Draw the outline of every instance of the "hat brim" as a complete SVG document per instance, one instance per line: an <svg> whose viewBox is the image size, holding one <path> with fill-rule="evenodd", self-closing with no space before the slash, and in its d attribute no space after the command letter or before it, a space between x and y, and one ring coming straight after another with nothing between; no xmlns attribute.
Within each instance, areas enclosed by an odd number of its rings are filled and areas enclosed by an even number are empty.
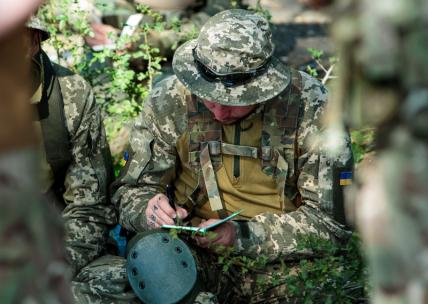
<svg viewBox="0 0 428 304"><path fill-rule="evenodd" d="M227 87L219 81L210 82L203 78L200 74L194 61L192 50L197 44L197 40L195 39L187 42L179 47L174 54L173 63L173 69L177 77L192 93L201 98L224 105L235 106L240 106L256 104L264 102L273 98L283 91L289 84L291 80L291 71L277 59L273 57L270 62L266 72L254 78L250 82L234 87Z"/></svg>
<svg viewBox="0 0 428 304"><path fill-rule="evenodd" d="M39 30L41 33L41 40L44 41L48 40L50 37L50 33L44 30Z"/></svg>

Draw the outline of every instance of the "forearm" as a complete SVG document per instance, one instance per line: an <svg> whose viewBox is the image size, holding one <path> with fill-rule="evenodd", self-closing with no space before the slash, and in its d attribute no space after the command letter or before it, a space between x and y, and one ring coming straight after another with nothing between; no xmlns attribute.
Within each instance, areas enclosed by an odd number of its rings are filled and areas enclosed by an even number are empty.
<svg viewBox="0 0 428 304"><path fill-rule="evenodd" d="M133 187L128 185L124 185L118 189L113 199L117 198L117 207L120 211L119 219L119 223L126 229L130 231L137 232L145 231L148 228L146 218L144 214L147 207L148 201L157 193L155 188L152 187L151 190L145 190L143 191L141 187Z"/></svg>
<svg viewBox="0 0 428 304"><path fill-rule="evenodd" d="M309 248L305 248L299 245L303 240L313 238L327 240L336 243L346 239L350 234L345 227L336 222L328 215L306 204L296 211L285 214L264 213L257 216L250 221L237 226L237 240L235 244L237 253L252 257L263 255L267 257L269 261L273 261L279 258L286 259L299 259L313 255L315 253Z"/></svg>
<svg viewBox="0 0 428 304"><path fill-rule="evenodd" d="M147 230L147 223L145 217L145 212L149 200L158 193L165 193L165 185L174 179L175 171L176 155L175 144L178 134L174 125L175 120L167 120L161 125L154 119L155 117L162 122L162 115L153 112L152 107L149 106L151 98L146 103L141 119L137 120L131 134L128 148L129 158L119 177L112 186L114 194L112 200L120 212L120 223L127 229L136 232Z"/></svg>

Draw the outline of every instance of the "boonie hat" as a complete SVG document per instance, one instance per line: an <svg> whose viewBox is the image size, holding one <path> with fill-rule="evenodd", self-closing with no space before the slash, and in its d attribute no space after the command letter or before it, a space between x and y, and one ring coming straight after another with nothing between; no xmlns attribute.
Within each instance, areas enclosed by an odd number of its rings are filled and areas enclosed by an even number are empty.
<svg viewBox="0 0 428 304"><path fill-rule="evenodd" d="M32 15L28 21L27 20L26 27L28 28L40 31L42 38L41 36L42 41L49 39L50 35L50 34L46 27L41 21L39 18L33 15L33 17Z"/></svg>
<svg viewBox="0 0 428 304"><path fill-rule="evenodd" d="M237 9L222 11L210 18L202 28L198 38L187 42L178 48L174 55L173 62L173 69L178 78L192 93L201 98L224 105L233 106L251 105L264 102L276 96L284 90L290 82L290 70L277 59L272 56L274 48L271 38L272 34L267 20L259 14L247 10Z"/></svg>

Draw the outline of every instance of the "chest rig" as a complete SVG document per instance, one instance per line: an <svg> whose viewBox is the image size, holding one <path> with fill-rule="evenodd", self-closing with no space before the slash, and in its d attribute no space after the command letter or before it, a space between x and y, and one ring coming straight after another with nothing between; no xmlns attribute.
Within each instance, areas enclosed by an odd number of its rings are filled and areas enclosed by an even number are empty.
<svg viewBox="0 0 428 304"><path fill-rule="evenodd" d="M222 125L214 119L213 114L207 109L199 98L194 95L189 95L186 101L187 105L189 140L189 164L198 176L199 186L198 193L206 196L209 201L212 211L216 211L222 219L227 215L220 195L215 172L222 164L222 155L230 155L260 159L263 172L274 178L278 194L283 202L286 195L290 200L295 200L297 193L295 170L297 158L296 138L298 126L303 112L301 98L301 76L297 71L293 71L290 85L278 96L262 105L263 121L260 146L256 147L230 144L222 141ZM199 201L202 199L193 197L192 201Z"/></svg>

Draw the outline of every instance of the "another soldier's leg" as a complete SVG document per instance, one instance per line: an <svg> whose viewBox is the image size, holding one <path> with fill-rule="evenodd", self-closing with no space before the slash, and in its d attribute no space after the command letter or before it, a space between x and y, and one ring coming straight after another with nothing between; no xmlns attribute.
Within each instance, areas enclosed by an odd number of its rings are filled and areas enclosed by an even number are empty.
<svg viewBox="0 0 428 304"><path fill-rule="evenodd" d="M285 283L287 275L295 275L298 271L298 267L289 267L287 272L283 271L280 264L274 264L266 267L262 270L254 271L250 271L240 276L237 280L240 285L239 296L241 300L246 299L246 303L276 303L293 302Z"/></svg>
<svg viewBox="0 0 428 304"><path fill-rule="evenodd" d="M197 296L193 303L196 304L216 304L218 303L217 298L215 295L209 292L200 292Z"/></svg>
<svg viewBox="0 0 428 304"><path fill-rule="evenodd" d="M223 269L227 263L221 264L218 263L218 255L210 253L202 249L193 249L196 257L201 280L204 285L202 289L216 295L219 303L283 303L290 300L287 291L285 281L285 275L279 264L270 265L261 269L243 271L242 266L231 263L227 265L227 269ZM292 275L297 273L297 268L289 267L287 273Z"/></svg>
<svg viewBox="0 0 428 304"><path fill-rule="evenodd" d="M270 264L259 270L246 272L235 279L240 288L239 293L236 297L243 303L301 303L303 295L299 292L298 294L290 289L291 283L295 288L298 286L304 286L304 282L300 273L302 270L298 264L278 264ZM343 290L350 298L359 299L364 291L357 285L351 284L348 286L342 286ZM312 290L311 295L312 300L316 302L324 302L327 300L322 292L319 294ZM340 269L336 269L334 273L336 276Z"/></svg>
<svg viewBox="0 0 428 304"><path fill-rule="evenodd" d="M233 268L232 268L225 272L223 270L223 265L218 263L218 256L198 247L193 247L193 253L196 258L198 267L199 278L201 282L201 288L203 291L198 296L194 302L198 304L221 303L239 303L236 297L239 290L239 286L236 280L237 274Z"/></svg>
<svg viewBox="0 0 428 304"><path fill-rule="evenodd" d="M91 303L91 304L98 303L106 304L111 303L117 304L120 303L140 303L140 302L129 285L126 273L126 260L123 258L118 256L106 255L94 261L82 269L72 282L72 292L75 302L80 304Z"/></svg>

